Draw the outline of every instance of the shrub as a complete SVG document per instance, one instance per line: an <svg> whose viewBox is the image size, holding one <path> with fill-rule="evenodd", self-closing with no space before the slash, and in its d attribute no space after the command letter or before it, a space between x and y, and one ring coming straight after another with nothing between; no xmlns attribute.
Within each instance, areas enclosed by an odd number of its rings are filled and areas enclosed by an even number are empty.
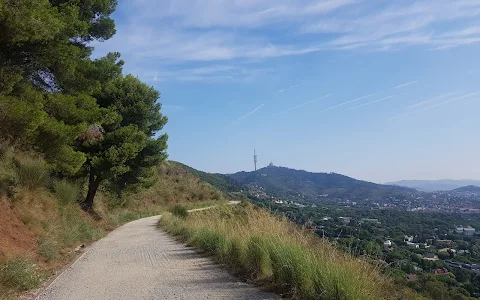
<svg viewBox="0 0 480 300"><path fill-rule="evenodd" d="M78 184L73 183L66 180L57 180L59 181L55 181L53 185L56 198L64 205L69 204L75 203L79 200L80 196L80 188Z"/></svg>
<svg viewBox="0 0 480 300"><path fill-rule="evenodd" d="M19 180L19 184L25 187L30 189L47 186L49 183L49 173L46 164L42 160L29 158L25 158L21 161L17 161L17 171Z"/></svg>
<svg viewBox="0 0 480 300"><path fill-rule="evenodd" d="M18 175L11 159L11 158L4 156L0 156L0 196L12 196L14 192L14 188L18 181Z"/></svg>
<svg viewBox="0 0 480 300"><path fill-rule="evenodd" d="M55 243L50 239L46 237L42 237L39 239L38 246L38 254L42 256L47 262L57 259L59 255L58 251L55 246Z"/></svg>
<svg viewBox="0 0 480 300"><path fill-rule="evenodd" d="M174 205L170 210L171 213L175 216L179 217L183 219L187 218L188 214L188 211L186 207L181 205Z"/></svg>
<svg viewBox="0 0 480 300"><path fill-rule="evenodd" d="M32 264L28 260L24 259L18 259L9 261L0 265L0 283L5 286L16 289L21 290L26 290L31 289L37 287L40 282L40 277L35 271Z"/></svg>

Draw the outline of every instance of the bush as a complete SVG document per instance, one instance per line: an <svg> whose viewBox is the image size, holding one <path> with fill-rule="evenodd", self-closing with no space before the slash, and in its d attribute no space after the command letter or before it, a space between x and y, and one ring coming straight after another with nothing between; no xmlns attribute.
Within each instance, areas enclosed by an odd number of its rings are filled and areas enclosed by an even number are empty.
<svg viewBox="0 0 480 300"><path fill-rule="evenodd" d="M42 256L47 262L57 259L59 255L54 243L51 239L45 237L41 237L39 240L38 245L38 254Z"/></svg>
<svg viewBox="0 0 480 300"><path fill-rule="evenodd" d="M17 171L19 180L19 184L26 188L31 189L48 186L49 182L49 173L46 164L42 160L36 159L26 158L16 162L18 170Z"/></svg>
<svg viewBox="0 0 480 300"><path fill-rule="evenodd" d="M39 275L35 271L32 264L28 260L24 259L17 259L15 260L9 261L0 265L0 283L4 286L20 290L26 290L31 289L37 287L41 279Z"/></svg>
<svg viewBox="0 0 480 300"><path fill-rule="evenodd" d="M11 159L11 158L5 156L1 156L0 159L0 196L12 196L14 192L14 188L18 181L18 175Z"/></svg>
<svg viewBox="0 0 480 300"><path fill-rule="evenodd" d="M173 215L183 219L186 219L188 216L188 211L186 207L181 205L174 205L170 210L170 211Z"/></svg>
<svg viewBox="0 0 480 300"><path fill-rule="evenodd" d="M80 188L78 184L73 183L66 180L60 180L54 182L54 190L56 198L64 205L68 204L75 203L79 200L80 196Z"/></svg>

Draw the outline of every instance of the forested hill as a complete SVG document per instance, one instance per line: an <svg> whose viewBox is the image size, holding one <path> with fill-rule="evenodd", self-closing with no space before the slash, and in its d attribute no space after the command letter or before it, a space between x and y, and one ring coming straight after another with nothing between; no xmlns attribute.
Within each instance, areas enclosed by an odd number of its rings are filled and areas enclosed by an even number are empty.
<svg viewBox="0 0 480 300"><path fill-rule="evenodd" d="M414 192L413 190L401 187L376 184L371 182L357 180L344 175L333 173L315 173L281 167L270 166L253 172L240 172L228 175L241 183L261 187L269 194L279 196L289 196L296 197L301 196L311 200L317 199L319 195L327 195L336 197L347 197L351 199L379 198L389 196L397 196L401 194Z"/></svg>
<svg viewBox="0 0 480 300"><path fill-rule="evenodd" d="M245 185L226 175L215 173L209 173L198 170L184 164L177 162L172 161L169 163L177 165L181 167L197 177L202 181L206 182L225 193L235 192L239 192L246 189Z"/></svg>
<svg viewBox="0 0 480 300"><path fill-rule="evenodd" d="M466 186L454 189L453 191L456 192L473 193L480 193L480 188L479 186L469 185L470 186Z"/></svg>

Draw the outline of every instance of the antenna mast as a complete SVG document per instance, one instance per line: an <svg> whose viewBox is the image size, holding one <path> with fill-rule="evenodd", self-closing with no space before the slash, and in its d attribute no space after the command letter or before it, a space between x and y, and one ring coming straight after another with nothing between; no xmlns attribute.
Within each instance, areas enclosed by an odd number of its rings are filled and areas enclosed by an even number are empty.
<svg viewBox="0 0 480 300"><path fill-rule="evenodd" d="M254 157L254 162L255 172L257 169L257 157L255 147L254 150L254 154L253 159Z"/></svg>

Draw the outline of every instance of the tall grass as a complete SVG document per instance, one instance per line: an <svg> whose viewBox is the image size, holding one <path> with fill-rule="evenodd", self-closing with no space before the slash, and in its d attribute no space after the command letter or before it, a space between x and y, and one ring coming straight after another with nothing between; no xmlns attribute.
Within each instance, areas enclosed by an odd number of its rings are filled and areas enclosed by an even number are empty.
<svg viewBox="0 0 480 300"><path fill-rule="evenodd" d="M14 288L18 290L26 290L34 288L38 286L40 282L41 278L34 268L32 263L26 259L21 258L0 264L0 287L10 288Z"/></svg>
<svg viewBox="0 0 480 300"><path fill-rule="evenodd" d="M357 300L388 299L417 299L417 295L409 290L395 286L392 280L379 272L374 266L339 250L327 241L323 240L283 219L272 215L247 203L243 203L237 207L223 206L209 210L191 213L185 219L169 214L164 215L160 223L162 227L189 243L213 254L218 261L248 276L251 280L266 283L274 288L277 292L296 299L328 299Z"/></svg>
<svg viewBox="0 0 480 300"><path fill-rule="evenodd" d="M29 157L22 157L21 160L16 161L18 178L19 178L19 184L25 188L32 189L40 187L44 187L48 185L50 181L50 175L45 162L40 159Z"/></svg>
<svg viewBox="0 0 480 300"><path fill-rule="evenodd" d="M68 204L73 204L77 202L80 198L80 187L78 184L64 180L58 180L53 182L55 195L60 202L65 205Z"/></svg>

